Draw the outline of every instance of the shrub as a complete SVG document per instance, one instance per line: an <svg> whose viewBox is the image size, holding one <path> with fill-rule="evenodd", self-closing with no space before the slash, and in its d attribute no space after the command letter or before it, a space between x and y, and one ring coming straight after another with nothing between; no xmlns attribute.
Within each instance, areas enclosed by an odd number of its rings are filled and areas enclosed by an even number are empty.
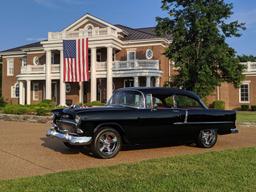
<svg viewBox="0 0 256 192"><path fill-rule="evenodd" d="M0 107L4 107L6 104L6 102L5 102L3 97L0 97Z"/></svg>
<svg viewBox="0 0 256 192"><path fill-rule="evenodd" d="M51 110L41 107L37 108L36 109L36 115L43 116L48 115L50 111Z"/></svg>
<svg viewBox="0 0 256 192"><path fill-rule="evenodd" d="M241 105L241 111L248 111L249 109L249 105Z"/></svg>
<svg viewBox="0 0 256 192"><path fill-rule="evenodd" d="M29 109L25 106L17 105L6 105L3 110L5 112L3 113L10 114L27 114L28 110Z"/></svg>
<svg viewBox="0 0 256 192"><path fill-rule="evenodd" d="M36 105L36 106L45 107L54 107L55 105L53 101L51 100L43 100L43 101L37 104Z"/></svg>
<svg viewBox="0 0 256 192"><path fill-rule="evenodd" d="M212 103L212 107L215 109L224 110L225 108L225 102L220 100L217 100Z"/></svg>
<svg viewBox="0 0 256 192"><path fill-rule="evenodd" d="M252 105L251 108L252 111L256 111L256 105Z"/></svg>
<svg viewBox="0 0 256 192"><path fill-rule="evenodd" d="M84 106L92 107L93 106L103 106L106 104L99 102L101 101L94 101L90 102L82 104Z"/></svg>

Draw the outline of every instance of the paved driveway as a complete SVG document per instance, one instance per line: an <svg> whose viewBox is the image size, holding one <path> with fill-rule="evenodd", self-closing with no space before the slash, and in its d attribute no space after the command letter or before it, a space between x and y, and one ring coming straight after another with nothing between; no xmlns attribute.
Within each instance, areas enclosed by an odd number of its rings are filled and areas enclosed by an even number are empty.
<svg viewBox="0 0 256 192"><path fill-rule="evenodd" d="M84 169L85 168L111 165L132 162L137 162L142 160L163 157L186 154L191 154L228 149L252 146L256 146L256 127L240 127L240 134L220 136L218 142L214 148L208 150L195 147L182 145L180 146L163 147L146 149L137 149L121 151L118 156L113 159L105 160L97 159L91 156L87 150L79 151L72 151L67 148L59 141L44 137L49 125L45 124L37 124L17 122L12 122L0 121L0 179L7 179L39 175L68 170Z"/></svg>

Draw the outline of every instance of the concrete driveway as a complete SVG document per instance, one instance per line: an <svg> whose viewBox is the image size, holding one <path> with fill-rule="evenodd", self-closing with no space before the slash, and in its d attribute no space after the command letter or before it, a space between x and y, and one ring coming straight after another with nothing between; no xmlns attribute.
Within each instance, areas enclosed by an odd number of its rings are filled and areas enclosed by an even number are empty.
<svg viewBox="0 0 256 192"><path fill-rule="evenodd" d="M124 163L137 162L143 160L162 157L166 157L185 154L190 154L201 153L211 151L215 151L245 147L256 146L256 127L239 127L241 133L230 135L220 136L218 141L215 147L211 149L203 149L195 147L182 145L178 146L168 146L156 148L125 150L120 152L118 156L113 159L107 160L96 159L90 155L88 150L76 151L72 151L65 147L61 142L45 137L46 132L50 125L46 124L39 124L15 122L0 121L0 179L8 179L25 177L69 170L74 170L92 167L106 166Z"/></svg>

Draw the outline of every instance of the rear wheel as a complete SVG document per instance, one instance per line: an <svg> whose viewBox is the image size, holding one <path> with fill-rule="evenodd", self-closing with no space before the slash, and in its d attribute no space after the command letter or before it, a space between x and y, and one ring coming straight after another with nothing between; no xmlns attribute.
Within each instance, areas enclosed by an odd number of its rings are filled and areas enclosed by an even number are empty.
<svg viewBox="0 0 256 192"><path fill-rule="evenodd" d="M96 133L94 139L92 143L92 150L94 154L98 157L102 158L107 159L111 158L117 155L121 148L121 137L120 135L115 129L111 128L102 128L101 130Z"/></svg>
<svg viewBox="0 0 256 192"><path fill-rule="evenodd" d="M197 145L204 148L210 148L214 146L216 144L217 140L217 131L214 129L203 129L205 130L201 130L198 136L197 141Z"/></svg>

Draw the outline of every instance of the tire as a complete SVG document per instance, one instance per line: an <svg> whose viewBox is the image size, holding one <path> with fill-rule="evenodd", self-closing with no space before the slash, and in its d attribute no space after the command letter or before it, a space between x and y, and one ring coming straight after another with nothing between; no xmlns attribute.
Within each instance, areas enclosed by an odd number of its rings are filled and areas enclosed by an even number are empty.
<svg viewBox="0 0 256 192"><path fill-rule="evenodd" d="M203 129L205 130L201 130L198 135L197 141L197 145L200 147L205 148L210 148L214 146L216 144L217 140L217 131L214 129Z"/></svg>
<svg viewBox="0 0 256 192"><path fill-rule="evenodd" d="M63 142L63 143L67 148L72 149L76 149L76 150L84 148L84 146L78 145L73 145L67 142Z"/></svg>
<svg viewBox="0 0 256 192"><path fill-rule="evenodd" d="M91 145L92 153L93 151L94 155L100 158L107 159L112 158L118 154L121 148L122 142L119 132L112 128L105 127L101 129L95 134L93 141Z"/></svg>

